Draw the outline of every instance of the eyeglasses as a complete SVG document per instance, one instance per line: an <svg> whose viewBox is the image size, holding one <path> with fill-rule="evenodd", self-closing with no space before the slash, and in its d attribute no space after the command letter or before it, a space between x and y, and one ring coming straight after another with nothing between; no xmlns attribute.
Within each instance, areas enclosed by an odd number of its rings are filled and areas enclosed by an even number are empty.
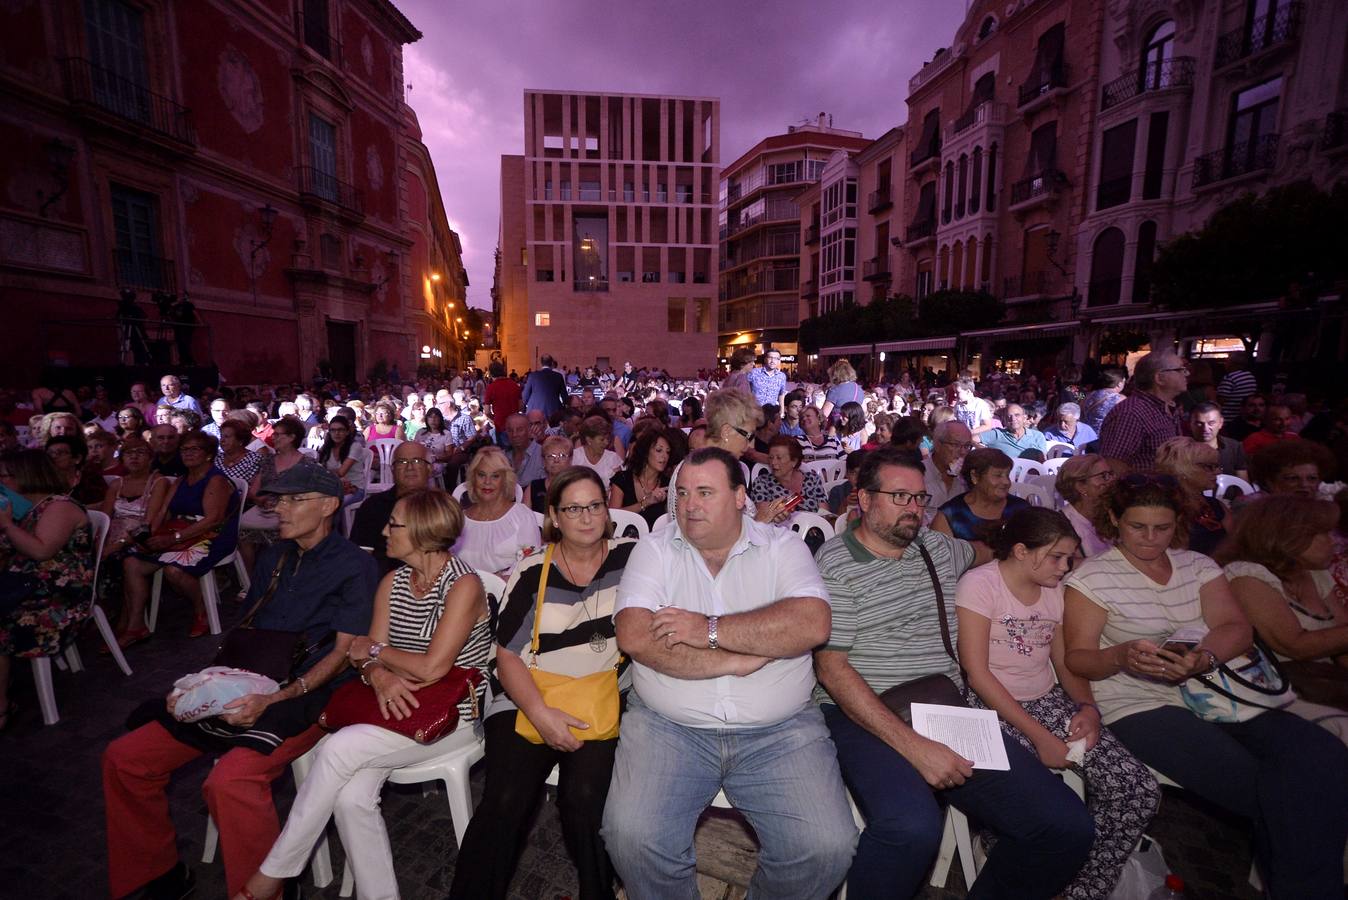
<svg viewBox="0 0 1348 900"><path fill-rule="evenodd" d="M932 500L932 495L926 492L890 491L867 489L869 493L888 495L895 506L906 506L912 503L921 508L926 508Z"/></svg>
<svg viewBox="0 0 1348 900"><path fill-rule="evenodd" d="M547 461L559 462L560 461L570 460L573 456L568 453L553 453L551 454L545 454L543 458Z"/></svg>
<svg viewBox="0 0 1348 900"><path fill-rule="evenodd" d="M179 450L180 453L200 453L204 454L208 452L204 447L194 444L188 444L186 445L182 445Z"/></svg>
<svg viewBox="0 0 1348 900"><path fill-rule="evenodd" d="M559 507L559 511L564 514L567 518L572 520L580 518L582 514L588 514L592 516L597 516L601 510L606 509L606 505L601 501L596 501L589 504L583 505L572 505Z"/></svg>
<svg viewBox="0 0 1348 900"><path fill-rule="evenodd" d="M405 468L410 466L423 465L430 465L430 463L423 459L419 458L411 458L409 459L395 460L392 462L392 466Z"/></svg>
<svg viewBox="0 0 1348 900"><path fill-rule="evenodd" d="M965 451L971 451L974 446L972 442L962 442L944 439L939 442L946 446Z"/></svg>
<svg viewBox="0 0 1348 900"><path fill-rule="evenodd" d="M752 433L739 427L731 425L732 430L742 436L746 441L752 439Z"/></svg>
<svg viewBox="0 0 1348 900"><path fill-rule="evenodd" d="M1087 478L1106 482L1110 482L1115 480L1116 476L1112 469L1107 469L1093 474Z"/></svg>
<svg viewBox="0 0 1348 900"><path fill-rule="evenodd" d="M301 495L284 494L277 497L275 502L277 506L288 504L298 503L310 500L322 499L330 495L325 494L301 496Z"/></svg>
<svg viewBox="0 0 1348 900"><path fill-rule="evenodd" d="M132 414L118 414L117 419L120 420L132 420L137 417Z"/></svg>

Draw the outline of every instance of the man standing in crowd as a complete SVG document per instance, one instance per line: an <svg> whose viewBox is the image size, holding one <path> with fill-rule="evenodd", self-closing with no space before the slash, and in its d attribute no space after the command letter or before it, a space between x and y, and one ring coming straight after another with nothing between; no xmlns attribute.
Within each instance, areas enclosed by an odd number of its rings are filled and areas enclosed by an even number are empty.
<svg viewBox="0 0 1348 900"><path fill-rule="evenodd" d="M1106 457L1123 461L1135 472L1146 473L1154 470L1156 451L1163 442L1182 434L1183 411L1174 401L1186 391L1189 371L1183 360L1171 350L1159 350L1146 354L1138 361L1133 374L1134 392L1114 408L1106 418L1101 430L1100 453Z"/></svg>
<svg viewBox="0 0 1348 900"><path fill-rule="evenodd" d="M545 354L541 358L542 368L530 373L527 378L522 393L522 400L529 411L540 410L546 418L567 404L567 391L564 377L555 370L556 363L553 357Z"/></svg>
<svg viewBox="0 0 1348 900"><path fill-rule="evenodd" d="M475 424L467 408L467 403L456 397L454 408L455 412L448 420L447 429L451 443L456 447L460 447L474 439L477 433Z"/></svg>
<svg viewBox="0 0 1348 900"><path fill-rule="evenodd" d="M848 878L849 893L858 897L910 897L916 894L940 845L945 814L935 795L991 828L999 837L971 891L971 896L1049 898L1059 893L1086 860L1093 840L1093 819L1067 786L1015 740L1002 733L1010 771L979 770L946 745L920 736L878 696L892 687L927 676L942 675L959 684L960 666L946 648L938 618L937 589L944 595L951 646L958 640L953 598L959 576L978 562L973 545L921 527L922 507L927 501L922 468L901 450L880 447L865 459L857 479L862 517L851 530L826 542L817 560L833 605L832 631L826 645L814 654L821 687L817 692L846 780L866 811L866 822Z"/></svg>
<svg viewBox="0 0 1348 900"><path fill-rule="evenodd" d="M1282 440L1297 439L1298 435L1288 427L1293 414L1285 403L1275 402L1267 405L1263 417L1261 428L1245 437L1242 443L1243 450L1248 457L1264 447Z"/></svg>
<svg viewBox="0 0 1348 900"><path fill-rule="evenodd" d="M953 407L956 420L965 426L974 437L978 436L995 428L997 424L989 402L975 395L975 384L971 379L963 378L955 382L956 401Z"/></svg>
<svg viewBox="0 0 1348 900"><path fill-rule="evenodd" d="M1050 441L1056 441L1070 444L1078 451L1098 439L1098 434L1092 427L1080 421L1081 409L1076 402L1064 402L1058 405L1056 422L1044 431L1045 438Z"/></svg>
<svg viewBox="0 0 1348 900"><path fill-rule="evenodd" d="M1224 432L1227 436L1237 441L1241 441L1262 428L1267 402L1263 395L1256 393L1246 397L1240 407L1239 417L1225 425Z"/></svg>
<svg viewBox="0 0 1348 900"><path fill-rule="evenodd" d="M1246 456L1240 442L1222 434L1224 418L1219 408L1214 403L1204 402L1196 405L1191 411L1189 420L1191 436L1218 451L1222 473L1248 480L1248 465Z"/></svg>
<svg viewBox="0 0 1348 900"><path fill-rule="evenodd" d="M1122 392L1126 384L1126 374L1117 368L1102 369L1096 380L1094 389L1087 395L1082 412L1082 421L1098 434L1107 415L1123 399Z"/></svg>
<svg viewBox="0 0 1348 900"><path fill-rule="evenodd" d="M1043 461L1046 451L1045 433L1028 427L1026 412L1020 404L1012 403L1004 409L1003 414L1006 424L1005 428L995 428L979 435L979 439L984 447L1000 450L1012 459L1023 458Z"/></svg>
<svg viewBox="0 0 1348 900"><path fill-rule="evenodd" d="M1249 357L1247 353L1240 352L1229 355L1228 363L1235 367L1222 378L1217 386L1216 391L1223 415L1234 419L1240 413L1245 398L1257 392L1258 388L1256 377L1248 368Z"/></svg>
<svg viewBox="0 0 1348 900"><path fill-rule="evenodd" d="M391 465L393 472L393 489L370 493L357 509L351 529L351 541L358 546L370 548L381 574L386 574L402 563L387 557L387 542L383 533L398 499L413 492L427 488L432 472L432 467L428 448L416 442L404 442L395 449Z"/></svg>
<svg viewBox="0 0 1348 900"><path fill-rule="evenodd" d="M937 426L932 435L931 455L922 461L922 477L932 501L922 513L922 525L929 525L936 516L936 510L945 502L964 493L964 482L960 477L960 470L964 464L964 459L974 447L973 437L963 423L950 419Z"/></svg>
<svg viewBox="0 0 1348 900"><path fill-rule="evenodd" d="M484 392L484 401L492 418L494 429L498 434L503 432L507 417L520 411L522 400L521 389L517 382L505 376L504 365L499 361L493 361L489 366L490 380Z"/></svg>
<svg viewBox="0 0 1348 900"><path fill-rule="evenodd" d="M760 840L759 864L749 886L750 895L768 898L824 898L839 886L852 857L856 831L822 716L809 697L815 683L809 652L829 634L829 601L806 545L788 531L753 522L743 514L746 495L738 462L723 449L708 447L692 452L677 475L677 524L638 542L625 569L615 609L618 644L632 659L633 685L624 719L601 834L629 896L637 900L697 897L693 834L697 819L721 789L740 807Z"/></svg>
<svg viewBox="0 0 1348 900"><path fill-rule="evenodd" d="M529 423L525 416L514 414L506 419L506 435L509 445L507 451L517 478L517 483L522 489L535 480L545 476L541 444L531 438Z"/></svg>
<svg viewBox="0 0 1348 900"><path fill-rule="evenodd" d="M768 349L763 356L763 365L748 372L748 379L757 403L761 406L771 403L780 406L785 392L786 376L781 370L781 353L775 349Z"/></svg>
<svg viewBox="0 0 1348 900"><path fill-rule="evenodd" d="M619 384L625 391L630 392L636 389L638 382L638 377L630 361L624 362L623 373L619 379Z"/></svg>
<svg viewBox="0 0 1348 900"><path fill-rule="evenodd" d="M276 588L270 601L258 612L257 627L302 632L309 651L297 678L272 695L249 694L229 704L233 711L215 720L231 727L202 729L164 715L111 742L103 755L103 785L106 808L110 895L121 898L144 886L146 898L188 897L196 879L179 857L165 790L172 772L207 752L221 754L202 785L208 809L219 832L229 894L239 892L264 859L280 832L270 784L325 734L314 722L334 680L348 672L346 653L353 638L369 630L378 575L374 561L333 529L333 517L341 507L343 490L338 477L320 466L294 465L268 484L268 492L281 495L277 507L280 540L259 553L246 606L257 604L277 574Z"/></svg>
<svg viewBox="0 0 1348 900"><path fill-rule="evenodd" d="M180 379L175 375L169 374L162 377L160 381L160 387L163 395L161 403L179 409L189 410L201 415L202 410L197 400L193 397L182 392Z"/></svg>

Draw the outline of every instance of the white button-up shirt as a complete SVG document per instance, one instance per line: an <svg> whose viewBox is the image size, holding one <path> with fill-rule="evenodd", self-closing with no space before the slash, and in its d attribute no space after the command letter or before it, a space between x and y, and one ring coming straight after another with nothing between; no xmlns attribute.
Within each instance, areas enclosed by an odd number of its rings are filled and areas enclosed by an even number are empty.
<svg viewBox="0 0 1348 900"><path fill-rule="evenodd" d="M828 602L828 594L807 545L789 529L761 524L741 516L741 534L717 575L712 576L700 552L684 538L676 523L640 540L628 560L619 588L614 614L630 607L652 610L673 606L709 616L751 611L789 597L816 597ZM633 686L645 705L680 725L704 728L755 727L775 724L796 713L809 699L816 682L809 651L792 658L773 660L749 675L690 680L669 676L633 660Z"/></svg>
<svg viewBox="0 0 1348 900"><path fill-rule="evenodd" d="M923 512L923 524L929 527L941 505L959 495L965 493L967 489L960 476L955 476L948 487L938 467L932 457L925 457L923 461L925 490L932 495L929 505Z"/></svg>

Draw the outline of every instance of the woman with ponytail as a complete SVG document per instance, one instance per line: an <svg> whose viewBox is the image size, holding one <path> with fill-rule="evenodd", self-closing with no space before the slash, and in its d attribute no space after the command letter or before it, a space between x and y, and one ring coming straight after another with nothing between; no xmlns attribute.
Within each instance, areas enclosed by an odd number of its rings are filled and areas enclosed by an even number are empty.
<svg viewBox="0 0 1348 900"><path fill-rule="evenodd" d="M1089 682L1064 666L1065 647L1061 629L1064 607L1062 580L1067 574L1081 542L1064 514L1045 508L1025 508L1002 522L988 536L995 560L966 573L957 584L958 654L967 674L971 705L997 711L1004 730L1053 769L1071 766L1069 742L1080 742L1085 755L1077 765L1087 781L1087 804L1095 824L1095 840L1087 862L1062 894L1075 900L1109 897L1129 855L1159 806L1161 790L1147 769L1102 725Z"/></svg>

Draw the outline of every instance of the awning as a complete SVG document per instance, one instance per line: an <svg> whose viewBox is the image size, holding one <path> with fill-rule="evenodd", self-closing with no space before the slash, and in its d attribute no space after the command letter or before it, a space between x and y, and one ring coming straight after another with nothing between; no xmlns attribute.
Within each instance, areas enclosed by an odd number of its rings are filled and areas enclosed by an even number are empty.
<svg viewBox="0 0 1348 900"><path fill-rule="evenodd" d="M1015 337L1045 338L1071 335L1077 333L1080 329L1080 324L1076 322L1068 323L1042 323L986 329L964 332L960 337L967 338L989 337L994 338Z"/></svg>
<svg viewBox="0 0 1348 900"><path fill-rule="evenodd" d="M818 353L819 356L843 356L867 354L873 353L874 345L870 344L861 344L859 345L841 345L829 347L821 347Z"/></svg>
<svg viewBox="0 0 1348 900"><path fill-rule="evenodd" d="M930 350L953 349L956 345L957 337L952 336L879 343L875 344L875 350L892 353L913 352Z"/></svg>

